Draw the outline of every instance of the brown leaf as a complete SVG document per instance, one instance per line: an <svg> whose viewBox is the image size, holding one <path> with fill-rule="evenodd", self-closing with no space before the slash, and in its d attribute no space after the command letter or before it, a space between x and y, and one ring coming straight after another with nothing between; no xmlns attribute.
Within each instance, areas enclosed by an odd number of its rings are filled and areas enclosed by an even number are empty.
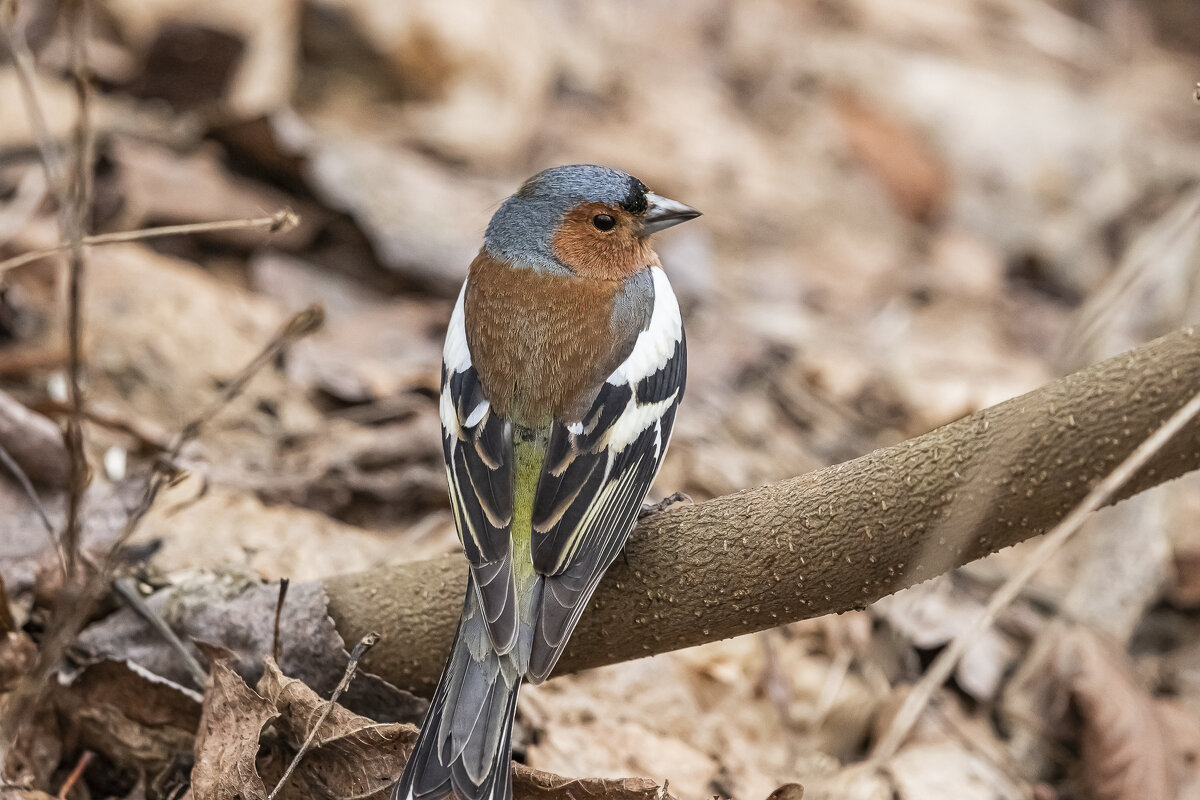
<svg viewBox="0 0 1200 800"><path fill-rule="evenodd" d="M255 682L261 676L263 660L272 650L278 584L266 584L245 576L222 574L200 574L146 597L148 607L171 625L181 639L215 643L234 652L236 672ZM329 617L324 587L318 582L292 584L282 614L280 660L288 671L321 692L330 692L342 676L347 658L343 641ZM148 671L182 685L190 685L190 677L176 653L138 614L126 608L87 628L77 640L78 649L92 659L106 658L133 662ZM388 721L419 719L424 712L425 702L371 674L361 672L342 699L352 708L368 708Z"/></svg>
<svg viewBox="0 0 1200 800"><path fill-rule="evenodd" d="M130 771L147 773L153 778L182 752L190 751L201 716L201 707L195 695L178 685L121 661L103 660L88 666L56 698L56 708L64 725L83 747L103 754L115 764Z"/></svg>
<svg viewBox="0 0 1200 800"><path fill-rule="evenodd" d="M435 406L427 401L414 406L417 412L406 420L376 427L354 425L342 420L332 421L322 430L297 442L284 454L279 468L274 474L260 477L256 488L267 502L288 502L314 509L335 517L343 517L352 507L361 515L378 512L394 519L400 508L411 515L446 507L444 468L441 464Z"/></svg>
<svg viewBox="0 0 1200 800"><path fill-rule="evenodd" d="M448 298L456 294L466 268L478 248L479 232L486 223L487 209L505 192L499 183L458 174L448 175L433 159L411 150L384 146L368 138L342 133L330 136L314 129L296 137L306 158L306 179L315 194L326 206L350 214L371 242L381 263L402 276ZM304 124L297 120L291 127Z"/></svg>
<svg viewBox="0 0 1200 800"><path fill-rule="evenodd" d="M36 647L28 635L21 631L12 631L0 634L0 694L10 690L14 684L32 665L37 653ZM0 604L7 605L6 599L0 592Z"/></svg>
<svg viewBox="0 0 1200 800"><path fill-rule="evenodd" d="M0 475L0 538L0 572L18 624L22 623L36 594L40 602L51 605L61 587L62 571L55 555L51 539L22 490L0 473ZM141 480L130 480L117 486L97 481L86 489L82 514L81 547L90 555L105 553L119 534L128 517L128 511L142 491ZM43 497L43 504L52 524L60 530L65 518L65 492L53 492Z"/></svg>
<svg viewBox="0 0 1200 800"><path fill-rule="evenodd" d="M248 687L233 668L233 655L219 648L205 646L201 649L211 658L211 674L205 694L201 719L194 750L196 761L192 773L191 789L194 800L266 800L267 791L256 767L260 736L264 725L280 716L278 711L268 702Z"/></svg>
<svg viewBox="0 0 1200 800"><path fill-rule="evenodd" d="M1059 679L1065 681L1072 703L1082 719L1081 745L1083 770L1095 800L1175 800L1178 785L1177 754L1170 732L1147 691L1136 682L1125 654L1087 628L1074 627L1058 639L1054 662Z"/></svg>
<svg viewBox="0 0 1200 800"><path fill-rule="evenodd" d="M844 94L837 98L834 107L844 127L850 148L865 168L881 182L900 211L919 221L937 216L945 206L949 191L949 178L946 166L937 158L917 131L886 115L850 94Z"/></svg>
<svg viewBox="0 0 1200 800"><path fill-rule="evenodd" d="M286 359L288 378L304 386L318 388L342 400L355 403L382 399L416 389L437 391L442 345L450 308L449 303L431 303L424 299L398 298L381 301L376 293L344 274L273 251L267 251L255 256L250 265L254 289L289 309L320 303L326 311L326 324L320 332L291 348Z"/></svg>
<svg viewBox="0 0 1200 800"><path fill-rule="evenodd" d="M803 800L804 794L804 787L796 783L789 783L781 786L769 795L767 800Z"/></svg>
<svg viewBox="0 0 1200 800"><path fill-rule="evenodd" d="M219 221L229 219L262 217L278 209L298 206L297 199L264 184L232 174L222 163L219 148L203 147L189 153L182 153L132 138L115 138L111 145L111 156L119 165L119 192L126 207L138 216L131 221L138 226ZM299 211L300 223L293 228L268 235L260 229L240 229L204 233L198 240L240 249L256 249L267 243L286 249L306 247L316 234L322 213L306 203Z"/></svg>
<svg viewBox="0 0 1200 800"><path fill-rule="evenodd" d="M1181 546L1176 546L1173 556L1174 578L1168 590L1168 598L1172 604L1180 608L1190 610L1200 608L1200 542L1192 542Z"/></svg>
<svg viewBox="0 0 1200 800"><path fill-rule="evenodd" d="M52 778L59 766L63 752L63 737L57 718L54 714L37 714L26 720L17 730L13 744L0 758L0 778L2 782L21 787L48 787Z"/></svg>
<svg viewBox="0 0 1200 800"><path fill-rule="evenodd" d="M68 460L62 433L56 424L49 419L28 409L0 390L0 444L31 480L58 487L65 486L68 472Z"/></svg>
<svg viewBox="0 0 1200 800"><path fill-rule="evenodd" d="M5 786L5 796L6 800L57 800L54 796L38 790L11 786Z"/></svg>
<svg viewBox="0 0 1200 800"><path fill-rule="evenodd" d="M391 785L399 778L417 732L415 726L396 723L380 724L335 705L322 723L312 746L290 779L306 789L304 796L335 798L386 798ZM514 796L520 800L583 800L588 797L609 800L670 800L671 794L651 780L642 778L610 779L569 779L516 764L514 768ZM269 658L257 689L276 705L280 714L276 727L291 750L297 750L309 734L311 727L328 704L301 681L284 676Z"/></svg>
<svg viewBox="0 0 1200 800"><path fill-rule="evenodd" d="M416 734L414 726L397 723L376 723L335 704L321 725L311 747L297 769L311 789L318 788L322 796L333 798L386 796L386 790L398 779ZM280 712L276 726L293 752L299 749L328 703L302 682L283 675L273 660L268 658L258 689Z"/></svg>

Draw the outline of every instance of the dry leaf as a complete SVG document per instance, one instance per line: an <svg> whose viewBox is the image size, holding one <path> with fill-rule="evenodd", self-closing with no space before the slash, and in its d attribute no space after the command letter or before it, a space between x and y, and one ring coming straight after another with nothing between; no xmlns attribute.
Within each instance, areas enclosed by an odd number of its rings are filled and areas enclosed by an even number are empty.
<svg viewBox="0 0 1200 800"><path fill-rule="evenodd" d="M287 149L306 154L306 180L326 206L351 214L373 245L378 258L389 268L446 297L454 296L479 246L479 236L495 203L508 193L500 184L461 174L449 175L432 160L413 151L389 147L355 133L319 134L312 130L301 130L305 124L299 120L292 122Z"/></svg>
<svg viewBox="0 0 1200 800"><path fill-rule="evenodd" d="M65 486L69 467L62 431L50 420L26 408L4 392L0 390L0 445L19 466L31 480L57 487ZM8 478L7 469L0 468L0 474Z"/></svg>
<svg viewBox="0 0 1200 800"><path fill-rule="evenodd" d="M32 605L35 593L43 604L52 605L61 587L62 571L51 538L22 490L0 473L0 564L0 573L17 621L21 623ZM128 517L128 512L142 492L143 485L140 480L130 480L118 486L95 481L87 488L81 513L82 527L80 541L82 549L91 556L105 553L119 535ZM42 497L43 505L55 530L62 530L65 518L65 492L53 492Z"/></svg>
<svg viewBox="0 0 1200 800"><path fill-rule="evenodd" d="M789 783L781 786L769 795L767 800L803 800L805 793L804 787L796 783Z"/></svg>
<svg viewBox="0 0 1200 800"><path fill-rule="evenodd" d="M278 300L285 308L299 308L319 302L326 310L326 323L319 332L294 346L287 356L287 375L302 386L318 388L346 402L356 403L387 398L414 389L437 392L443 340L452 303L432 303L424 299L403 298L385 301L345 275L268 250L251 261L253 284L260 293Z"/></svg>
<svg viewBox="0 0 1200 800"><path fill-rule="evenodd" d="M230 574L195 574L146 598L147 606L173 628L183 641L213 642L229 650L235 671L255 682L263 672L263 661L272 649L278 584L265 584L250 576ZM293 583L286 598L280 622L280 659L290 672L324 692L330 692L342 677L348 653L328 614L327 600L321 583ZM107 658L135 663L141 668L179 684L190 685L190 678L174 650L138 614L126 608L87 628L78 639L77 648L91 659ZM382 719L412 721L424 715L425 702L362 670L342 699L350 708L369 709Z"/></svg>
<svg viewBox="0 0 1200 800"><path fill-rule="evenodd" d="M266 503L252 490L213 485L197 500L195 482L190 481L161 495L160 506L149 514L132 541L136 543L161 543L150 561L155 567L168 573L193 571L250 572L273 580L285 576L296 582L315 580L326 576L366 569L400 559L420 557L415 550L406 547L399 553L394 538L341 522L317 511L282 503ZM433 555L439 555L457 543L451 530L444 546Z"/></svg>
<svg viewBox="0 0 1200 800"><path fill-rule="evenodd" d="M83 747L103 754L115 764L134 773L144 772L153 778L173 761L179 753L191 751L201 715L199 695L176 684L119 661L103 660L85 667L55 698L56 707L66 729L72 732Z"/></svg>
<svg viewBox="0 0 1200 800"><path fill-rule="evenodd" d="M1200 607L1200 542L1190 542L1184 545L1176 547L1173 556L1174 576L1168 591L1168 600L1178 608L1195 610Z"/></svg>
<svg viewBox="0 0 1200 800"><path fill-rule="evenodd" d="M273 705L249 688L233 668L233 655L218 648L205 646L204 650L211 659L211 674L205 694L201 719L195 743L195 765L192 770L191 789L194 800L266 800L267 791L256 767L261 732L265 725L280 716Z"/></svg>
<svg viewBox="0 0 1200 800"><path fill-rule="evenodd" d="M916 744L901 751L885 766L893 782L895 800L1025 800L1025 792L1013 780L1000 771L996 764L959 742L945 741Z"/></svg>
<svg viewBox="0 0 1200 800"><path fill-rule="evenodd" d="M884 618L907 638L915 648L928 650L941 648L957 635L971 625L983 607L979 594L968 591L952 576L947 575L916 585L885 598L873 606L872 613ZM1017 644L998 626L991 626L976 637L968 647L955 669L954 676L959 686L976 700L990 701L1002 685L1002 681L1019 654Z"/></svg>
<svg viewBox="0 0 1200 800"><path fill-rule="evenodd" d="M949 191L948 170L921 134L850 94L844 94L837 98L834 106L843 124L851 150L863 164L883 185L901 211L917 220L927 220L936 217L947 203Z"/></svg>
<svg viewBox="0 0 1200 800"><path fill-rule="evenodd" d="M299 438L280 458L279 469L269 475L247 476L246 480L269 502L288 502L321 511L336 518L381 516L384 523L411 522L416 516L433 509L445 509L448 503L435 404L422 398L407 419L373 428L335 419L310 436Z"/></svg>
<svg viewBox="0 0 1200 800"><path fill-rule="evenodd" d="M6 785L4 789L5 798L15 800L58 800L55 796L38 790Z"/></svg>
<svg viewBox="0 0 1200 800"><path fill-rule="evenodd" d="M330 798L363 798L377 796L382 800L386 797L386 790L398 779L415 737L415 727L395 723L381 724L352 713L340 705L334 705L317 733L312 747L305 756L298 769L308 786L320 790L319 796ZM281 712L277 725L286 744L295 752L309 735L312 726L329 704L301 681L283 675L273 660L268 659L257 689Z"/></svg>
<svg viewBox="0 0 1200 800"><path fill-rule="evenodd" d="M32 665L37 654L36 646L30 637L22 631L11 631L0 634L0 695L8 691ZM8 605L6 598L0 593L0 604Z"/></svg>
<svg viewBox="0 0 1200 800"><path fill-rule="evenodd" d="M1063 682L1082 723L1081 741L1083 772L1095 800L1176 800L1178 785L1178 755L1174 740L1150 695L1139 685L1130 669L1127 656L1089 629L1075 626L1056 639L1053 662L1058 680Z"/></svg>
<svg viewBox="0 0 1200 800"><path fill-rule="evenodd" d="M309 790L309 795L326 798L373 797L384 800L391 785L398 780L416 735L416 727L400 724L380 724L335 705L323 722L312 747L301 762L292 778ZM671 794L652 780L638 778L616 779L574 779L561 777L516 764L514 768L514 797L518 800L583 800L588 797L609 800L670 800ZM276 724L289 748L295 751L308 735L328 703L300 681L284 676L269 659L258 688L264 696L276 704L281 715Z"/></svg>
<svg viewBox="0 0 1200 800"><path fill-rule="evenodd" d="M175 247L187 246L194 241L207 242L241 250L254 250L268 244L290 250L303 248L312 242L325 215L308 204L300 207L295 198L274 188L233 174L221 161L220 147L208 146L184 153L135 139L122 137L111 141L111 156L118 164L119 185L114 187L123 205L121 219L127 227L221 221L230 219L263 217L283 208L293 208L298 212L299 223L293 228L268 235L260 229L245 229L206 233L197 239L174 242Z"/></svg>
<svg viewBox="0 0 1200 800"><path fill-rule="evenodd" d="M0 778L4 782L23 787L50 787L50 783L60 764L64 748L64 735L54 714L38 714L29 719L17 730L13 745L0 758Z"/></svg>

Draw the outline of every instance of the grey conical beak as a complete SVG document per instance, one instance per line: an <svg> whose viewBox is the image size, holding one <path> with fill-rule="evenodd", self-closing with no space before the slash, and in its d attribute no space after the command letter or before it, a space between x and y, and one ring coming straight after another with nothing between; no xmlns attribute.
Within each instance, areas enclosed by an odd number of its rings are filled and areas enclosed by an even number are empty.
<svg viewBox="0 0 1200 800"><path fill-rule="evenodd" d="M702 215L698 210L673 200L648 191L646 198L648 205L642 217L642 235L649 235Z"/></svg>

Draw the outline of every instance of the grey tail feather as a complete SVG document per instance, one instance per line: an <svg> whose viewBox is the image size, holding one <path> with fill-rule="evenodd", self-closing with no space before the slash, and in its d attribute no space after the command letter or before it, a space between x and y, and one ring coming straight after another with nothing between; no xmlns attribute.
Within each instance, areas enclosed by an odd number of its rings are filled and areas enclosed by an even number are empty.
<svg viewBox="0 0 1200 800"><path fill-rule="evenodd" d="M496 655L487 636L486 623L479 609L473 586L468 585L462 618L454 644L402 777L393 790L392 800L438 800L451 797L461 800L512 800L511 754L511 732L521 680L506 663L509 657Z"/></svg>

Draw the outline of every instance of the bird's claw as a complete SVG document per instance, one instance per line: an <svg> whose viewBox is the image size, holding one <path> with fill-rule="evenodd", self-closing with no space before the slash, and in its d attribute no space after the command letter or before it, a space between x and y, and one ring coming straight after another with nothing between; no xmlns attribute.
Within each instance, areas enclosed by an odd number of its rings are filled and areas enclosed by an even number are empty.
<svg viewBox="0 0 1200 800"><path fill-rule="evenodd" d="M641 508L638 515L638 520L640 521L669 509L670 507L680 503L694 504L693 499L687 494L683 492L676 492L656 503L648 504L644 504Z"/></svg>

